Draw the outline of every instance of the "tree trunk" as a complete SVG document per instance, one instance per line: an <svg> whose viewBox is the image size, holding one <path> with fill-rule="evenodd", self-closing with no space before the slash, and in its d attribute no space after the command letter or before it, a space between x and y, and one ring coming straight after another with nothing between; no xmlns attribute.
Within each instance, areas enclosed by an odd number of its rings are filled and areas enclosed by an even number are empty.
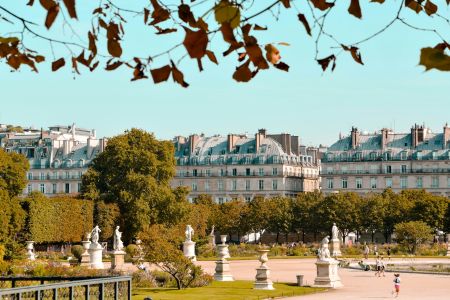
<svg viewBox="0 0 450 300"><path fill-rule="evenodd" d="M276 241L277 244L279 244L279 232L277 232Z"/></svg>
<svg viewBox="0 0 450 300"><path fill-rule="evenodd" d="M302 234L302 242L305 243L305 232L303 229Z"/></svg>
<svg viewBox="0 0 450 300"><path fill-rule="evenodd" d="M257 234L255 230L254 233L254 243L257 244Z"/></svg>
<svg viewBox="0 0 450 300"><path fill-rule="evenodd" d="M181 290L182 289L181 284L180 278L179 280L176 276L173 276L176 281L178 291L179 290Z"/></svg>
<svg viewBox="0 0 450 300"><path fill-rule="evenodd" d="M285 233L285 242L287 245L288 241L288 237L289 233Z"/></svg>
<svg viewBox="0 0 450 300"><path fill-rule="evenodd" d="M375 233L372 229L371 234L371 240L373 244L374 242L374 237Z"/></svg>

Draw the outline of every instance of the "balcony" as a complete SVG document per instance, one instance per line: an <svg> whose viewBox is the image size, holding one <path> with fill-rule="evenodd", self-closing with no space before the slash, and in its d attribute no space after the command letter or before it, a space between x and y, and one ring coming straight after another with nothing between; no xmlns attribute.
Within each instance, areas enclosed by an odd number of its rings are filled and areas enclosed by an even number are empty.
<svg viewBox="0 0 450 300"><path fill-rule="evenodd" d="M381 175L379 174L387 175L391 175L414 174L441 174L450 173L450 168L423 168L421 169L406 170L396 169L392 169L389 173L385 170L362 170L364 171L358 170L349 170L345 171L337 170L331 171L325 170L320 173L322 176L335 175Z"/></svg>

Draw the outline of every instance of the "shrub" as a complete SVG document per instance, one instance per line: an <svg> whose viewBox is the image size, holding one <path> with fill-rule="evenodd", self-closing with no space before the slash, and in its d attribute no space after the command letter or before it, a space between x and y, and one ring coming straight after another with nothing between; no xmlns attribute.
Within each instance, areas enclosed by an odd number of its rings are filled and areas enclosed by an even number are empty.
<svg viewBox="0 0 450 300"><path fill-rule="evenodd" d="M78 261L81 261L81 257L83 252L84 252L84 248L80 245L75 245L71 247L71 252L76 259L78 259Z"/></svg>
<svg viewBox="0 0 450 300"><path fill-rule="evenodd" d="M216 255L216 253L212 245L210 244L205 244L198 247L197 252L199 257L215 257Z"/></svg>
<svg viewBox="0 0 450 300"><path fill-rule="evenodd" d="M131 258L135 257L140 253L138 253L139 251L137 245L133 244L128 244L130 245L126 246L125 251L130 257Z"/></svg>
<svg viewBox="0 0 450 300"><path fill-rule="evenodd" d="M148 272L141 270L138 271L133 273L132 276L132 282L134 287L145 288L157 287L158 286L156 281L155 278L151 272Z"/></svg>
<svg viewBox="0 0 450 300"><path fill-rule="evenodd" d="M193 281L190 285L190 287L201 287L210 285L214 279L215 278L211 275L206 273L203 273L196 278Z"/></svg>

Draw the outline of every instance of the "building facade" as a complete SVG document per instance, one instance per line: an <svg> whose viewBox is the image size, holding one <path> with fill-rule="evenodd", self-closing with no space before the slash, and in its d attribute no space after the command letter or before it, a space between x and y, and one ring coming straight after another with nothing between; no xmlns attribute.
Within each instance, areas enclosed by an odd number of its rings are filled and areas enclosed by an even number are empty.
<svg viewBox="0 0 450 300"><path fill-rule="evenodd" d="M322 159L321 179L321 190L326 193L345 191L351 191L360 193L379 192L389 188L396 192L406 189L425 189L434 194L450 197L450 128L446 124L441 133L434 133L424 126L413 125L409 133L396 133L388 129L383 129L377 133L362 133L356 128L352 128L349 136L341 138L327 149Z"/></svg>
<svg viewBox="0 0 450 300"><path fill-rule="evenodd" d="M320 164L316 158L317 154L313 149L300 147L298 137L287 134L267 135L266 130L262 129L253 136L230 134L225 137L219 136L206 137L202 135L192 135L187 138L179 136L174 139L175 155L177 166L176 176L171 183L173 187L186 186L190 188L189 200L191 201L201 194L211 195L216 202L221 203L236 198L241 198L249 201L256 196L268 197L277 195L294 196L299 193L319 189L319 172Z"/></svg>
<svg viewBox="0 0 450 300"><path fill-rule="evenodd" d="M49 196L59 194L75 194L80 192L81 188L81 177L87 170L90 163L99 153L103 151L106 144L106 139L96 139L95 130L89 130L78 128L73 125L71 126L53 126L46 130L42 130L26 129L22 132L0 132L0 146L8 152L14 152L22 154L29 160L30 168L27 176L28 184L23 193L26 195L34 191L39 191Z"/></svg>

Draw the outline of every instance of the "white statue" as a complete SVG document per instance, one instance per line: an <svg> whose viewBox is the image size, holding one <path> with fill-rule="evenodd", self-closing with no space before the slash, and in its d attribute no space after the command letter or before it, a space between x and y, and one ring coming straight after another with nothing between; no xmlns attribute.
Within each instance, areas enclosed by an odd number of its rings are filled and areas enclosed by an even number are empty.
<svg viewBox="0 0 450 300"><path fill-rule="evenodd" d="M329 241L329 236L327 236L321 241L321 245L319 250L318 251L318 256L319 260L327 260L331 258L330 252L328 247Z"/></svg>
<svg viewBox="0 0 450 300"><path fill-rule="evenodd" d="M214 236L215 225L212 225L212 230L211 228L210 236Z"/></svg>
<svg viewBox="0 0 450 300"><path fill-rule="evenodd" d="M99 234L101 231L98 226L99 225L96 225L91 232L92 243L97 244L99 240Z"/></svg>
<svg viewBox="0 0 450 300"><path fill-rule="evenodd" d="M122 251L123 247L123 243L121 239L122 234L123 233L119 231L120 226L116 226L116 228L114 232L114 240L113 249L117 251Z"/></svg>
<svg viewBox="0 0 450 300"><path fill-rule="evenodd" d="M332 231L332 240L334 240L338 239L338 235L339 233L338 229L335 222L334 224L333 222Z"/></svg>
<svg viewBox="0 0 450 300"><path fill-rule="evenodd" d="M187 225L185 233L186 237L186 241L192 241L192 236L194 235L194 231L192 227L190 226L192 225Z"/></svg>

